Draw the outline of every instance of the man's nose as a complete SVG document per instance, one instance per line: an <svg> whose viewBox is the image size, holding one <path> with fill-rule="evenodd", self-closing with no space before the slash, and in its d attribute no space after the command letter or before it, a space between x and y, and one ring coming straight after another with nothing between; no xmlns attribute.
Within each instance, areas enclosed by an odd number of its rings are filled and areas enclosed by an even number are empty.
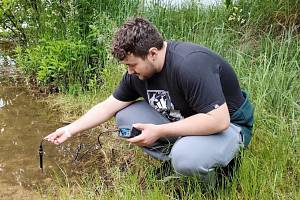
<svg viewBox="0 0 300 200"><path fill-rule="evenodd" d="M134 70L129 67L128 68L128 74L134 74L136 72Z"/></svg>

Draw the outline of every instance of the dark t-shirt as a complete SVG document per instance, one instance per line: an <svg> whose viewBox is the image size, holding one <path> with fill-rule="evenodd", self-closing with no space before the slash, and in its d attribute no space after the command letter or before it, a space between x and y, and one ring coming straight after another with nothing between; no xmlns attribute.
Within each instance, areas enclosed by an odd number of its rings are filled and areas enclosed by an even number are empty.
<svg viewBox="0 0 300 200"><path fill-rule="evenodd" d="M120 83L118 88L114 91L113 96L120 101L133 101L142 96L154 108L172 121L182 119L197 113L206 113L218 107L226 102L231 116L241 105L244 100L236 75L231 66L221 57L207 48L194 44L190 43L169 41L167 47L165 61L162 71L153 75L149 80L140 80L137 76L126 73Z"/></svg>

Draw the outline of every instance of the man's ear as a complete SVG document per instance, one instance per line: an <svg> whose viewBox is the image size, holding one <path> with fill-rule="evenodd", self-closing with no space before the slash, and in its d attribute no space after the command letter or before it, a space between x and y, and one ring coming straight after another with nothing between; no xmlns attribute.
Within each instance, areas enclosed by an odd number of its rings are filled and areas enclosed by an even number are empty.
<svg viewBox="0 0 300 200"><path fill-rule="evenodd" d="M153 61L153 60L157 58L158 53L158 49L155 47L151 47L148 52L148 59Z"/></svg>

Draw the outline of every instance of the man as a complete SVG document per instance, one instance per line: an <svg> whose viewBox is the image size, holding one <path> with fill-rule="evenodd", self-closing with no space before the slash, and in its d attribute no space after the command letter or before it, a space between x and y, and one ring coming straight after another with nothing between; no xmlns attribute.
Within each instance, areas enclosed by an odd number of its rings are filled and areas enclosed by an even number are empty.
<svg viewBox="0 0 300 200"><path fill-rule="evenodd" d="M235 156L241 146L247 146L250 142L253 123L253 109L245 93L241 91L236 75L231 67L223 58L206 48L190 43L169 41L165 42L155 27L145 19L137 17L127 21L116 33L112 46L112 54L119 60L128 67L128 71L123 77L119 86L109 98L95 106L79 119L67 126L58 129L45 138L55 144L60 144L75 134L98 125L106 121L123 109L136 105L135 100L141 97L152 107L162 114L170 122L161 124L141 123L132 124L135 128L143 131L140 135L126 140L131 143L142 147L146 152L155 157L162 160L170 159L173 167L176 172L183 175L206 174L218 166L226 166ZM176 143L173 139L170 149L164 157L151 154L157 143L164 138L177 138Z"/></svg>

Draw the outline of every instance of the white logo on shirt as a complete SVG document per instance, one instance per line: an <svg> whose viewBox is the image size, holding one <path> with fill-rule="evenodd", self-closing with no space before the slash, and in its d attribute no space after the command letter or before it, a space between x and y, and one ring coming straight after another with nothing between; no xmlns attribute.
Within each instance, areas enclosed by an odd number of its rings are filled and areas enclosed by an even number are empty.
<svg viewBox="0 0 300 200"><path fill-rule="evenodd" d="M173 105L168 91L160 90L147 90L147 93L149 104L155 109L171 121L176 121L182 119L184 119L183 118L179 110L175 110Z"/></svg>

